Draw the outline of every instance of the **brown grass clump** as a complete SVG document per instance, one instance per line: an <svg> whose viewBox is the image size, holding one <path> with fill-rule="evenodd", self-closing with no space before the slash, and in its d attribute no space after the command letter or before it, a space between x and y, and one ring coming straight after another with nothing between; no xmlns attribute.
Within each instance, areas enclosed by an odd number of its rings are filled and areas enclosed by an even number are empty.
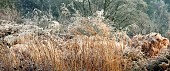
<svg viewBox="0 0 170 71"><path fill-rule="evenodd" d="M36 34L37 30L36 29L32 30L31 30L24 28L19 27L17 32L4 35L1 37L0 48L1 48L0 53L0 59L1 67L0 65L1 70L7 71L20 70L18 71L38 70L42 70L42 71L46 70L55 71L55 70L60 71L66 70L77 71L85 70L90 71L100 70L105 71L109 70L114 71L120 71L124 70L129 69L127 62L127 60L122 57L123 55L123 49L121 49L122 45L121 46L120 42L115 41L115 39L97 35L88 36L84 35L75 35L74 37L70 38L63 38L68 36L54 35L55 34L46 35L48 34L43 34L43 30L41 34ZM10 32L13 30L9 31L11 30L7 31ZM27 26L29 25L24 25ZM13 29L15 28L10 28ZM2 32L5 33L7 32Z"/></svg>
<svg viewBox="0 0 170 71"><path fill-rule="evenodd" d="M145 35L141 36L143 35L138 35L133 37L132 42L132 47L140 47L145 54L149 56L154 56L158 54L162 48L167 48L167 47L169 44L169 40L168 39L161 36L160 34L156 33L150 33L152 34Z"/></svg>
<svg viewBox="0 0 170 71"><path fill-rule="evenodd" d="M94 36L89 37L85 36L77 36L72 39L65 41L50 37L46 38L48 36L44 37L35 38L30 42L22 44L17 44L10 47L12 48L3 47L3 49L7 49L8 53L0 53L3 54L8 57L2 57L1 61L4 66L0 66L4 69L3 70L50 70L60 70L58 71L65 70L69 70L73 71L78 70L78 71L82 70L86 70L90 71L99 70L106 71L104 70L119 71L126 69L127 65L123 63L127 61L122 58L122 54L119 52L122 52L121 48L116 46L116 45L114 40L110 40L107 38L106 37Z"/></svg>
<svg viewBox="0 0 170 71"><path fill-rule="evenodd" d="M60 52L61 51L56 48L57 44L54 40L50 39L50 36L49 39L44 39L40 37L41 38L35 38L29 42L27 43L22 44L18 44L11 46L12 47L8 49L8 50L9 53L5 53L7 57L3 57L6 58L2 60L2 65L6 65L1 67L4 69L2 70L12 70L10 71L17 70L21 71L36 70L60 70L60 65L63 64L59 62L61 62L59 57L61 56ZM7 48L8 47L4 48L5 49L7 49Z"/></svg>
<svg viewBox="0 0 170 71"><path fill-rule="evenodd" d="M125 62L126 62L126 60L122 58L122 51L121 47L117 47L115 40L111 40L106 37L94 36L89 37L85 36L77 36L72 39L73 40L68 41L67 46L67 50L66 52L71 54L68 54L65 60L66 60L66 68L69 68L74 71L75 70L82 71L80 70L94 71L98 70L105 71L109 70L114 71L118 71L125 70L127 66Z"/></svg>

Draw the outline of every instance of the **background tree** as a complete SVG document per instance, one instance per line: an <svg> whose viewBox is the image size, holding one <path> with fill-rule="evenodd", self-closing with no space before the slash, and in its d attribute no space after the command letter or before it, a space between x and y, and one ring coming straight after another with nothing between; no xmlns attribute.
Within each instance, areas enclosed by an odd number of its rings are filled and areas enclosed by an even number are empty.
<svg viewBox="0 0 170 71"><path fill-rule="evenodd" d="M148 14L150 18L152 23L150 25L150 31L153 32L157 32L163 34L164 34L168 31L170 22L169 20L170 18L170 13L168 11L168 4L167 4L162 0L149 0L148 3L148 9L147 14Z"/></svg>
<svg viewBox="0 0 170 71"><path fill-rule="evenodd" d="M169 7L170 1L168 0L1 0L0 3L0 8L2 8L6 9L6 7L13 8L15 6L19 13L20 13L26 18L32 18L34 15L35 10L39 10L39 11L44 14L39 14L42 15L51 14L55 19L61 23L67 24L71 22L70 21L69 19L73 16L74 13L79 12L81 16L86 17L92 17L96 16L96 11L103 11L102 17L103 16L104 17L103 21L107 22L114 28L113 31L122 30L126 31L130 34L128 35L133 35L141 33L142 34L146 34L150 32L157 32L163 34L164 34L169 31L169 26L170 20L169 22L170 16L169 11L170 5ZM67 16L62 14L63 10L69 12L67 15ZM64 4L66 6L63 6L63 2ZM66 22L62 21L64 20L68 22Z"/></svg>
<svg viewBox="0 0 170 71"><path fill-rule="evenodd" d="M15 6L15 2L16 4L17 0L0 0L0 6L1 10L3 8L14 8Z"/></svg>
<svg viewBox="0 0 170 71"><path fill-rule="evenodd" d="M80 11L80 13L84 16L94 16L95 12L98 10L104 10L103 15L106 18L104 19L109 21L108 22L113 26L111 27L115 27L114 31L115 30L127 30L125 31L129 30L129 32L130 32L134 31L130 29L127 29L127 27L132 27L129 25L136 25L136 27L141 26L137 29L141 29L137 31L135 30L136 33L146 33L146 31L144 32L143 30L147 28L147 29L149 28L145 26L150 23L150 20L148 16L145 12L147 11L147 3L145 1L141 0L83 0L81 1L73 0L75 8ZM143 32L140 32L141 31Z"/></svg>

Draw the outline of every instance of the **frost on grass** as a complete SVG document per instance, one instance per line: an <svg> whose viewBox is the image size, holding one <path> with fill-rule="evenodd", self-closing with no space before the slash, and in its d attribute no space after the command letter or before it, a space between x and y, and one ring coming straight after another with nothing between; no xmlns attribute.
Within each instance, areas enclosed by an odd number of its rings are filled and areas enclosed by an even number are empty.
<svg viewBox="0 0 170 71"><path fill-rule="evenodd" d="M66 31L69 33L61 34L62 26L63 25L55 21L50 22L47 27L42 28L41 26L30 24L27 21L27 24L15 24L15 22L10 22L7 24L1 22L0 29L0 61L1 65L0 69L6 71L21 70L19 71L26 70L65 70L69 70L73 71L77 70L83 71L81 70L93 71L97 70L106 71L126 71L130 70L134 71L135 70L139 71L154 70L168 70L169 66L169 61L170 59L168 45L169 45L169 41L167 38L163 37L158 33L152 33L145 35L136 35L131 38L124 32L120 31L112 33L110 28L108 24L98 17L87 18L85 17L75 17L78 18L67 27L69 27Z"/></svg>

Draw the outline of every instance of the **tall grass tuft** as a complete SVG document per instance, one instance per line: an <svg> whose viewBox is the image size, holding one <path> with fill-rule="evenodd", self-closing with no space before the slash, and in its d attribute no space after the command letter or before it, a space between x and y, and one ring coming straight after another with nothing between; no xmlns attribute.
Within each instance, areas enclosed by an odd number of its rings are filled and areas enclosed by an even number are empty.
<svg viewBox="0 0 170 71"><path fill-rule="evenodd" d="M117 45L116 41L112 39L106 38L108 37L94 36L89 36L91 37L85 36L83 36L79 35L81 36L76 36L72 39L63 40L59 37L43 36L36 37L34 38L30 41L26 43L20 44L19 43L8 48L7 46L3 45L1 45L1 66L2 70L50 70L55 70L60 71L64 70L79 71L83 70L90 71L99 70L106 71L104 70L120 71L124 70L128 67L126 63L126 60L121 56L123 56L122 52L123 50L119 47Z"/></svg>

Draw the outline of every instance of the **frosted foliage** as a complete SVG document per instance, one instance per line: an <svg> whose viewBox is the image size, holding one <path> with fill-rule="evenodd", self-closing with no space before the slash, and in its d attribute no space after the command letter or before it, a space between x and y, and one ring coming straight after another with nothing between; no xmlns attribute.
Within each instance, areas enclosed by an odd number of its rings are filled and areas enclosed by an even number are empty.
<svg viewBox="0 0 170 71"><path fill-rule="evenodd" d="M160 34L156 33L151 33L147 35L142 35L144 36L140 35L137 35L133 37L132 42L132 47L139 48L141 48L144 53L149 56L154 56L158 54L161 50L161 49L166 48L167 48L169 44L169 40L168 39L161 36Z"/></svg>

